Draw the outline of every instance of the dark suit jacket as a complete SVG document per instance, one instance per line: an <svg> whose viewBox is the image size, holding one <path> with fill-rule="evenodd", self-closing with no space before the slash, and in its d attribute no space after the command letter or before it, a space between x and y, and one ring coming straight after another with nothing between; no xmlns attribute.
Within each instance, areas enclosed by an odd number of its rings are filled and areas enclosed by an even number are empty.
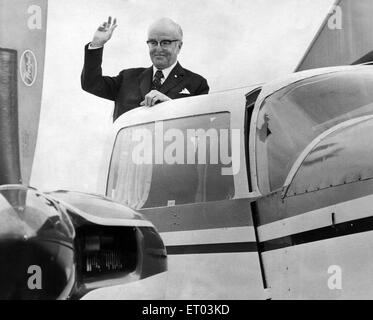
<svg viewBox="0 0 373 320"><path fill-rule="evenodd" d="M83 90L103 98L109 99L115 101L115 107L113 117L113 121L123 113L134 108L139 107L140 102L144 100L145 95L149 92L151 87L153 74L153 68L135 68L122 70L117 77L102 76L102 68L101 68L103 52L103 48L100 49L88 50L88 45L85 46L85 56L84 65L81 76L81 83ZM209 88L206 79L199 75L181 67L178 62L163 84L159 91L163 93L172 99L203 94L208 94ZM179 93L186 88L191 95Z"/></svg>

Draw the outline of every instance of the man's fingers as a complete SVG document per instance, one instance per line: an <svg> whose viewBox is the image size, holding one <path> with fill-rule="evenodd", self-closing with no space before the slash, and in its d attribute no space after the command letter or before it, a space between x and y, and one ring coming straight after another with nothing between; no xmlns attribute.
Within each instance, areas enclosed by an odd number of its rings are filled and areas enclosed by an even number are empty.
<svg viewBox="0 0 373 320"><path fill-rule="evenodd" d="M140 106L144 106L151 107L158 103L159 102L168 101L166 100L171 100L170 98L158 91L154 90L152 90L146 95L144 99L140 104Z"/></svg>
<svg viewBox="0 0 373 320"><path fill-rule="evenodd" d="M113 22L113 24L111 28L112 28L112 31L114 31L114 30L117 26L117 22L116 17Z"/></svg>
<svg viewBox="0 0 373 320"><path fill-rule="evenodd" d="M155 105L155 103L160 99L156 96L154 96L153 98L152 96L151 102L151 106Z"/></svg>
<svg viewBox="0 0 373 320"><path fill-rule="evenodd" d="M105 30L106 22L104 22L99 26L98 30L100 31L104 31Z"/></svg>
<svg viewBox="0 0 373 320"><path fill-rule="evenodd" d="M163 94L158 91L154 90L152 90L146 95L144 100L141 105L144 105L149 107L153 106L159 102L170 100L167 96Z"/></svg>
<svg viewBox="0 0 373 320"><path fill-rule="evenodd" d="M149 95L147 101L147 105L149 106L153 106L155 102L156 96L154 95Z"/></svg>
<svg viewBox="0 0 373 320"><path fill-rule="evenodd" d="M112 24L112 18L110 15L108 18L108 21L103 22L99 27L98 30L101 31L106 31L110 30L112 32L117 26L116 22L117 22L116 18L115 17Z"/></svg>
<svg viewBox="0 0 373 320"><path fill-rule="evenodd" d="M143 99L143 104L144 106L148 106L148 96L145 96L144 101Z"/></svg>
<svg viewBox="0 0 373 320"><path fill-rule="evenodd" d="M145 105L147 106L151 106L151 103L152 97L148 95L148 96L145 97Z"/></svg>

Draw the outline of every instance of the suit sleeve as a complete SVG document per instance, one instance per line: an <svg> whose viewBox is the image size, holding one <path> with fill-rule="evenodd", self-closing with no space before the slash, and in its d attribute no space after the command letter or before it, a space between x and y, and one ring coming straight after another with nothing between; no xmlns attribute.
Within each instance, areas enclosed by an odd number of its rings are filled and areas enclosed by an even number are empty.
<svg viewBox="0 0 373 320"><path fill-rule="evenodd" d="M101 66L102 64L103 48L91 50L88 49L88 43L85 47L84 66L81 75L81 83L82 89L90 93L103 98L115 101L118 92L122 81L122 75L121 72L118 76L114 77L103 76Z"/></svg>
<svg viewBox="0 0 373 320"><path fill-rule="evenodd" d="M210 93L209 92L209 86L206 79L202 77L201 78L201 83L196 92L196 95L201 95Z"/></svg>

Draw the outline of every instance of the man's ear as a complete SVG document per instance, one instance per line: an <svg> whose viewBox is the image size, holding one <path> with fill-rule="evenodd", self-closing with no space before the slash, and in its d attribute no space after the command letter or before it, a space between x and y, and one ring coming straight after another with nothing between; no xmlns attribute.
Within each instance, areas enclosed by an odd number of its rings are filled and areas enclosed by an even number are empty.
<svg viewBox="0 0 373 320"><path fill-rule="evenodd" d="M179 46L179 50L181 50L183 43L182 41L179 41L178 46Z"/></svg>

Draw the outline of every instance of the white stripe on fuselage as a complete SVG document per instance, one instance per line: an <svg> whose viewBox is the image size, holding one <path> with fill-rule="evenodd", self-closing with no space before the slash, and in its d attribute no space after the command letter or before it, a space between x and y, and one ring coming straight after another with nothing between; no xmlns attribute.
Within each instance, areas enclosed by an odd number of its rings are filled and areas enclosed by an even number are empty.
<svg viewBox="0 0 373 320"><path fill-rule="evenodd" d="M247 242L256 242L255 236L254 229L251 225L246 227L237 227L225 228L207 229L195 230L181 231L165 232L161 233L161 236L165 245L184 245L205 244L224 243Z"/></svg>
<svg viewBox="0 0 373 320"><path fill-rule="evenodd" d="M332 215L334 212L334 222L335 224L358 219L370 216L373 216L373 195L363 197L340 203L308 212L260 226L258 230L259 241L265 241L282 237L327 226L332 225Z"/></svg>

